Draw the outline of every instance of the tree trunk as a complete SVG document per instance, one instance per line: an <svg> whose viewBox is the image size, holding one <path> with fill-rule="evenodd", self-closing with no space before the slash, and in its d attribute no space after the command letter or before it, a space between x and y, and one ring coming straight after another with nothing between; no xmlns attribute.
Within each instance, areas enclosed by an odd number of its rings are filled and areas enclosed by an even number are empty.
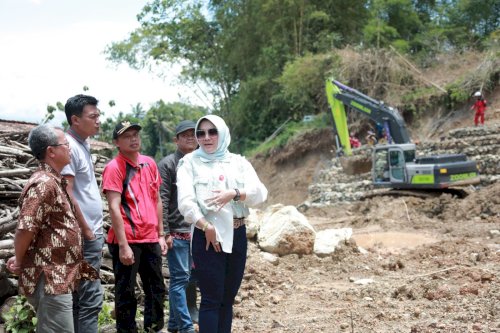
<svg viewBox="0 0 500 333"><path fill-rule="evenodd" d="M17 176L30 175L32 172L32 170L27 168L16 168L18 169L14 169L0 170L0 177L10 177Z"/></svg>

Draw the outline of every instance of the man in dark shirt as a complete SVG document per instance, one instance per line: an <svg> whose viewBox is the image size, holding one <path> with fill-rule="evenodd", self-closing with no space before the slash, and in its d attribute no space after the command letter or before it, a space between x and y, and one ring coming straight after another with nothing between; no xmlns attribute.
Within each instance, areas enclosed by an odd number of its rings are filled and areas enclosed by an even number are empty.
<svg viewBox="0 0 500 333"><path fill-rule="evenodd" d="M196 298L196 286L194 282L190 282L192 262L190 254L191 225L185 221L178 209L177 199L176 170L179 160L186 154L191 152L197 148L197 143L194 133L196 124L192 121L186 120L179 123L176 127L176 136L174 140L177 146L177 150L160 161L159 168L162 179L162 184L160 189L163 205L163 224L165 232L165 237L168 249L167 256L170 274L169 296L170 312L168 327L168 332L190 333L194 332L193 321L197 321Z"/></svg>

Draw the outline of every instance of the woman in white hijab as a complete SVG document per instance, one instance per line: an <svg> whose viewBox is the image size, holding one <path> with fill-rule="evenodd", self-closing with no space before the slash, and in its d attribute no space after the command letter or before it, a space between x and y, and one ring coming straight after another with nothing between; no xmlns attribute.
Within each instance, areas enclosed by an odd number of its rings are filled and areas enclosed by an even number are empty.
<svg viewBox="0 0 500 333"><path fill-rule="evenodd" d="M222 118L214 115L208 115L199 119L196 126L196 136L200 147L192 153L185 155L178 165L177 178L179 210L187 222L192 223L192 253L201 295L199 318L200 333L231 333L233 303L242 281L246 260L247 245L245 219L249 214L248 206L254 206L266 200L267 190L260 180L251 164L243 157L228 151L231 137L227 126Z"/></svg>

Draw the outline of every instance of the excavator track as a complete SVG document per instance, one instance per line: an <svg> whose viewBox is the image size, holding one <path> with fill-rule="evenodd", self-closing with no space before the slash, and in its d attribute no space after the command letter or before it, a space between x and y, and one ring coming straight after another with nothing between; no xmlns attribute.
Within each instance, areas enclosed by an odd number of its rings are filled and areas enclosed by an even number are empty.
<svg viewBox="0 0 500 333"><path fill-rule="evenodd" d="M363 200L375 197L385 196L400 197L409 196L421 198L426 199L439 197L443 194L450 194L455 197L461 199L467 197L469 193L465 189L455 188L447 188L443 189L430 189L422 190L400 189L396 189L376 190L365 193L361 199Z"/></svg>

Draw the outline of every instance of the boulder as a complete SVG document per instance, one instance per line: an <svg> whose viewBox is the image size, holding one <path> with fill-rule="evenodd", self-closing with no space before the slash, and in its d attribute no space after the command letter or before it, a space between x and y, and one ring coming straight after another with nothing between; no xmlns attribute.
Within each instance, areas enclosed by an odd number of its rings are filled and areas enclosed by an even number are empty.
<svg viewBox="0 0 500 333"><path fill-rule="evenodd" d="M246 234L248 239L254 239L257 235L259 231L260 227L262 223L262 216L263 214L261 210L255 209L250 208L250 214L246 219Z"/></svg>
<svg viewBox="0 0 500 333"><path fill-rule="evenodd" d="M320 231L316 233L316 237L314 245L314 253L320 257L325 257L330 255L334 253L335 249L340 242L348 240L352 235L352 228L344 228L340 229L329 229Z"/></svg>
<svg viewBox="0 0 500 333"><path fill-rule="evenodd" d="M259 246L264 251L280 255L281 256L294 253L297 254L311 254L313 250L314 242L316 235L314 228L310 225L306 217L302 214L293 206L274 205L268 208L264 213L263 220L257 238Z"/></svg>

